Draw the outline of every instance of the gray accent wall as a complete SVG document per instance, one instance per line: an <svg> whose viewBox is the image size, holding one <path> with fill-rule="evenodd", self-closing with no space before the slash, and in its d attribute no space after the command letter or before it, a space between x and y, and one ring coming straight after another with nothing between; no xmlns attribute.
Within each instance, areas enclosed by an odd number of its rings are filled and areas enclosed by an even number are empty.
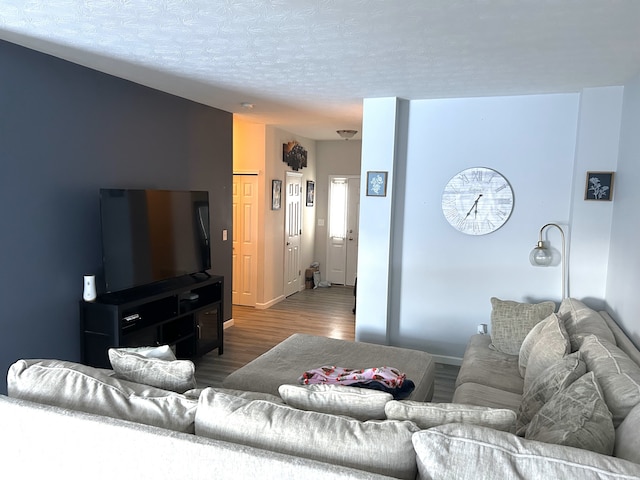
<svg viewBox="0 0 640 480"><path fill-rule="evenodd" d="M209 191L212 241L212 272L225 276L225 319L231 318L231 260L232 114L145 87L0 40L0 374L4 377L9 366L19 358L52 358L80 361L80 343L78 303L82 296L83 274L101 275L101 257L99 203L99 188L148 188ZM221 242L224 228L229 232L229 241ZM6 381L0 380L0 393L6 393Z"/></svg>

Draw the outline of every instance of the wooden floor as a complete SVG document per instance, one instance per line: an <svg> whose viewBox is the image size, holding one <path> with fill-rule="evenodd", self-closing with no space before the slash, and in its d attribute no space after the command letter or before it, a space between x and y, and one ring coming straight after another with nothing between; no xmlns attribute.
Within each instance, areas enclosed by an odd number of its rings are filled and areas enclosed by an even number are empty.
<svg viewBox="0 0 640 480"><path fill-rule="evenodd" d="M352 310L354 306L353 287L333 286L329 288L308 289L295 294L267 309L260 309L233 305L232 310L234 325L224 330L224 355L218 355L216 350L194 361L196 365L196 377L199 387L220 386L225 377L267 351L294 333L305 333L347 340L355 340L355 316ZM436 364L436 373L434 402L450 402L459 367L440 364Z"/></svg>

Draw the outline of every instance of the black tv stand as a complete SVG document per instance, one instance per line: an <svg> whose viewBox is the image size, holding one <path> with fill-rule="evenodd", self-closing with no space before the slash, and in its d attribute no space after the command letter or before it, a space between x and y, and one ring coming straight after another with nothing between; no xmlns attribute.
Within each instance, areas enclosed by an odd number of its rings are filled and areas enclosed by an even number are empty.
<svg viewBox="0 0 640 480"><path fill-rule="evenodd" d="M101 295L93 302L80 301L81 345L82 362L95 367L110 368L107 350L113 347L131 347L169 344L178 358L191 358L200 356L217 348L219 355L223 354L223 303L224 277L203 272L203 275L187 275L158 283L123 291Z"/></svg>

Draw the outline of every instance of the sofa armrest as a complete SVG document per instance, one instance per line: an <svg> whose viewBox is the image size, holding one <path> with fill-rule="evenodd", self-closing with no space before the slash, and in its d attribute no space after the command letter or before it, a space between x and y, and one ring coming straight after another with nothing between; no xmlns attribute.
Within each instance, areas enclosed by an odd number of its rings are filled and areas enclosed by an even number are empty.
<svg viewBox="0 0 640 480"><path fill-rule="evenodd" d="M640 465L624 460L576 448L550 444L524 439L509 433L471 425L450 424L415 433L412 439L417 456L419 478L430 479L489 478L515 479L568 478L578 478L582 480L637 478L640 474Z"/></svg>

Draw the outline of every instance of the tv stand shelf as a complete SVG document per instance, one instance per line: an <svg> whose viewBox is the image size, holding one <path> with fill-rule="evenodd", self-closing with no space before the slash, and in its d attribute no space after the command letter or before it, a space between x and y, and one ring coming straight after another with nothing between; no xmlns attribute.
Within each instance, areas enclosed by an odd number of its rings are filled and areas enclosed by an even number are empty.
<svg viewBox="0 0 640 480"><path fill-rule="evenodd" d="M178 358L191 358L200 356L217 348L219 355L223 354L223 303L224 281L221 275L192 275L177 278L160 283L100 296L93 302L80 302L82 363L96 367L109 368L108 349L115 347L133 347L170 344Z"/></svg>

